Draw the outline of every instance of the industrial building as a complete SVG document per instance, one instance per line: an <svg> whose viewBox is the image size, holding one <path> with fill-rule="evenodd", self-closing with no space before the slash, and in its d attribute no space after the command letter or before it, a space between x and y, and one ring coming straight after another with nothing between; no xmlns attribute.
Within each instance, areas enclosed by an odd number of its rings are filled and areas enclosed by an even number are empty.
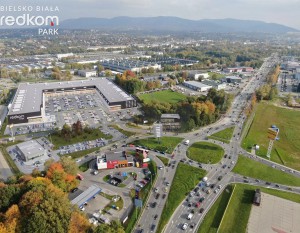
<svg viewBox="0 0 300 233"><path fill-rule="evenodd" d="M229 83L241 83L242 79L242 78L235 76L226 76L226 81Z"/></svg>
<svg viewBox="0 0 300 233"><path fill-rule="evenodd" d="M190 71L188 77L194 80L198 80L202 78L203 79L208 79L210 77L208 73L206 73L208 72L204 73L197 71Z"/></svg>
<svg viewBox="0 0 300 233"><path fill-rule="evenodd" d="M181 125L180 122L180 118L179 114L163 114L161 115L161 119L160 121L163 127L163 130L170 131L172 131L180 129Z"/></svg>
<svg viewBox="0 0 300 233"><path fill-rule="evenodd" d="M46 156L47 154L47 152L37 141L33 140L31 141L26 141L22 143L16 145L16 149L18 153L24 161L28 161L33 160L42 156Z"/></svg>
<svg viewBox="0 0 300 233"><path fill-rule="evenodd" d="M197 81L185 81L187 82L183 82L183 85L195 91L203 92L207 91L213 87L208 85L207 85Z"/></svg>
<svg viewBox="0 0 300 233"><path fill-rule="evenodd" d="M235 67L233 68L225 68L222 70L226 73L237 73L248 72L252 72L255 70L251 67Z"/></svg>
<svg viewBox="0 0 300 233"><path fill-rule="evenodd" d="M15 124L35 122L45 122L45 95L48 93L61 93L82 90L94 89L98 92L110 111L113 111L128 108L136 107L137 105L136 100L130 95L129 95L122 90L111 81L105 78L98 78L94 79L90 79L77 81L71 81L47 83L21 83L18 88L15 95L8 113L8 124Z"/></svg>
<svg viewBox="0 0 300 233"><path fill-rule="evenodd" d="M147 69L152 68L156 70L160 70L162 66L156 63L151 63L146 61L132 60L107 60L105 61L100 61L101 65L107 69L123 73L124 71L129 70L133 72L141 72L143 68L144 69Z"/></svg>
<svg viewBox="0 0 300 233"><path fill-rule="evenodd" d="M203 80L202 83L206 85L211 86L217 90L225 89L227 85L225 84L227 83L222 83L211 80Z"/></svg>
<svg viewBox="0 0 300 233"><path fill-rule="evenodd" d="M97 75L97 74L96 70L78 70L78 75L82 77L88 77L86 78L92 77L96 77Z"/></svg>

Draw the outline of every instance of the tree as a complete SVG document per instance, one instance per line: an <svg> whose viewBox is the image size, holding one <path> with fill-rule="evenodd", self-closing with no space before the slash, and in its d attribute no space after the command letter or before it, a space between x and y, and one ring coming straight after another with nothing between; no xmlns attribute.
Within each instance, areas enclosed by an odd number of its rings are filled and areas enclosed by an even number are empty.
<svg viewBox="0 0 300 233"><path fill-rule="evenodd" d="M85 216L84 216L80 213L77 211L73 211L71 216L71 220L70 220L68 233L75 233L73 232L80 233L85 233L89 230L91 229L90 223L88 221Z"/></svg>
<svg viewBox="0 0 300 233"><path fill-rule="evenodd" d="M9 233L20 232L20 224L21 216L20 211L18 205L13 205L6 211L5 216L5 224L4 224L6 228L6 232Z"/></svg>
<svg viewBox="0 0 300 233"><path fill-rule="evenodd" d="M69 139L71 136L72 131L71 130L70 126L66 124L64 124L61 131L61 135L63 136L65 140Z"/></svg>
<svg viewBox="0 0 300 233"><path fill-rule="evenodd" d="M36 191L28 191L22 198L19 204L22 217L21 232L26 232L39 233L39 232L50 233L54 232L61 233L67 233L69 224L71 217L71 206L69 201L66 196L62 191L50 184L43 189Z"/></svg>
<svg viewBox="0 0 300 233"><path fill-rule="evenodd" d="M65 156L61 157L60 161L62 165L65 172L71 175L76 176L76 175L78 172L78 167L76 163L76 162L72 159L68 157Z"/></svg>

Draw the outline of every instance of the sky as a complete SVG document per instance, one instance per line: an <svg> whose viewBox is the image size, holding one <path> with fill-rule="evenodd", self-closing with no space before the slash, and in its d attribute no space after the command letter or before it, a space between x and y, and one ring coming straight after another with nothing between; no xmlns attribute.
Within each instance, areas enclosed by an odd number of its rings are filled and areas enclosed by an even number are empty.
<svg viewBox="0 0 300 233"><path fill-rule="evenodd" d="M52 15L58 15L60 20L72 18L89 17L110 18L118 16L145 17L154 16L174 16L183 18L196 20L203 19L218 19L229 18L251 20L258 20L273 23L278 23L298 29L300 29L300 0L184 0L95 0L0 0L0 15L14 14L11 12L3 12L1 6L57 6L60 12L43 12Z"/></svg>

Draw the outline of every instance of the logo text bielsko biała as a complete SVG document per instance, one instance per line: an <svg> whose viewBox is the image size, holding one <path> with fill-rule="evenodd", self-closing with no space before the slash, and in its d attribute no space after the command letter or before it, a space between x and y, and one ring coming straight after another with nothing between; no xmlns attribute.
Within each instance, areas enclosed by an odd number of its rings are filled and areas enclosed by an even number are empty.
<svg viewBox="0 0 300 233"><path fill-rule="evenodd" d="M31 28L37 28L39 35L58 35L59 18L58 14L59 10L58 6L0 6L0 28L7 28L14 27L18 28L22 27Z"/></svg>

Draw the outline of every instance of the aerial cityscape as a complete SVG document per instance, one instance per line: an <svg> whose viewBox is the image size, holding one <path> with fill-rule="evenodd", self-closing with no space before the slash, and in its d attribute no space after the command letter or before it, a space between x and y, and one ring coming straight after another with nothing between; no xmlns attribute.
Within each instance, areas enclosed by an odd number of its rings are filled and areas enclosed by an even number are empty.
<svg viewBox="0 0 300 233"><path fill-rule="evenodd" d="M72 0L46 2L31 0L2 0L0 6L0 220L0 233L235 233L300 233L300 38L299 1L241 0L217 1L199 0L182 1L112 0Z"/></svg>

